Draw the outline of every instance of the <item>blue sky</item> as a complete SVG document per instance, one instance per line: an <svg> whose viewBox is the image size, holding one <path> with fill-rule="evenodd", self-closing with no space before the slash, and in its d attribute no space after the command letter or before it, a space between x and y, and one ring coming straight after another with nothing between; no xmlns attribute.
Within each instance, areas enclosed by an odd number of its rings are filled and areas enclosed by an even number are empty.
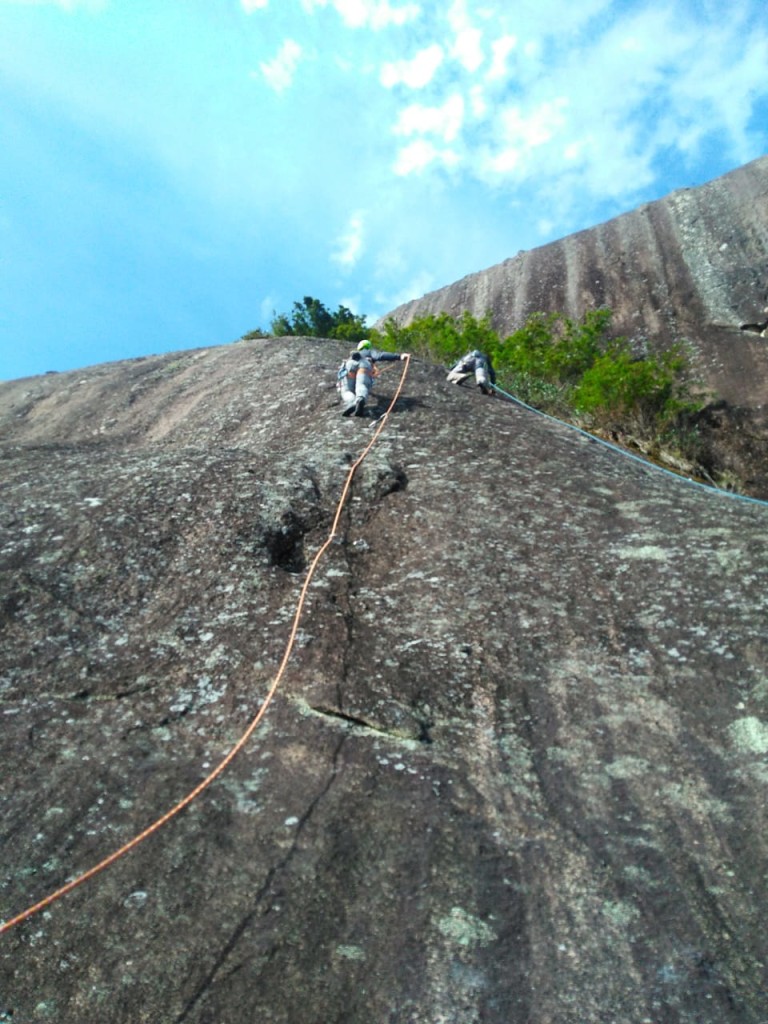
<svg viewBox="0 0 768 1024"><path fill-rule="evenodd" d="M515 0L0 0L0 380L166 351L231 342L311 294L334 311L341 303L373 321L399 304L506 258L600 222L680 187L697 186L768 152L768 12L761 0Z"/></svg>

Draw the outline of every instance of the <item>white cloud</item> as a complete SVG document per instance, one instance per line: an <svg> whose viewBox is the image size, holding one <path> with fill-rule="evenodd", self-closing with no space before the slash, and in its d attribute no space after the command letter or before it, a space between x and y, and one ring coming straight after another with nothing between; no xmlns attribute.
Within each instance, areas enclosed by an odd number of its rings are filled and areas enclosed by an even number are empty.
<svg viewBox="0 0 768 1024"><path fill-rule="evenodd" d="M418 104L412 104L401 111L393 132L405 135L432 133L439 135L447 142L454 141L460 133L464 116L464 101L458 93L446 99L445 103L440 107L429 107Z"/></svg>
<svg viewBox="0 0 768 1024"><path fill-rule="evenodd" d="M510 13L504 4L488 0L448 0L441 24L435 19L430 37L432 44L414 57L383 65L381 85L425 89L428 101L398 107L389 115L393 135L408 143L397 148L393 166L398 177L449 173L453 184L472 181L504 189L511 198L527 187L535 190L549 210L547 220L562 223L597 200L618 206L632 201L657 178L660 164L683 160L692 165L718 137L733 159L744 162L765 149L765 129L755 117L761 97L766 97L765 68L768 64L768 27L755 23L752 0L738 0L732 17L723 22L714 10L691 12L652 1L605 18L608 0L584 0L583 6L543 0Z"/></svg>
<svg viewBox="0 0 768 1024"><path fill-rule="evenodd" d="M300 58L302 54L302 48L293 39L286 39L282 45L276 57L272 61L260 63L260 70L270 86L277 92L282 91L291 85Z"/></svg>
<svg viewBox="0 0 768 1024"><path fill-rule="evenodd" d="M551 235L556 230L556 226L555 222L548 218L541 218L536 223L536 229L539 235L543 237Z"/></svg>
<svg viewBox="0 0 768 1024"><path fill-rule="evenodd" d="M457 34L450 53L470 72L474 72L483 62L485 58L482 46L482 31L471 28L466 28Z"/></svg>
<svg viewBox="0 0 768 1024"><path fill-rule="evenodd" d="M526 162L515 167L518 177L541 175L554 182L551 166L558 175L558 204L569 190L575 203L577 189L581 195L626 202L655 179L654 165L663 155L676 152L689 159L699 152L705 140L716 138L740 160L747 160L755 150L755 140L747 135L754 97L764 86L768 49L767 33L754 30L739 43L740 26L681 18L679 11L651 6L615 22L607 31L580 47L574 47L549 70L549 87L568 94L568 115L559 126L551 121L548 140L529 139L537 144L537 152L529 151ZM542 72L533 89L542 95L545 91ZM733 47L739 48L739 60L732 60Z"/></svg>
<svg viewBox="0 0 768 1024"><path fill-rule="evenodd" d="M421 9L417 3L407 3L403 6L393 6L386 0L302 0L303 8L310 13L316 8L330 6L334 8L348 27L355 28L369 27L375 30L380 30L390 25L400 26L419 16Z"/></svg>
<svg viewBox="0 0 768 1024"><path fill-rule="evenodd" d="M425 170L430 164L435 163L448 167L456 166L460 157L451 149L440 149L431 142L423 139L418 139L404 147L399 152L394 165L394 172L399 176L405 176Z"/></svg>
<svg viewBox="0 0 768 1024"><path fill-rule="evenodd" d="M435 287L436 283L434 274L428 271L422 271L417 274L400 289L385 295L377 294L376 299L384 310L388 312L407 302L426 294Z"/></svg>
<svg viewBox="0 0 768 1024"><path fill-rule="evenodd" d="M448 22L455 36L451 49L451 53L468 72L475 72L483 62L485 58L482 46L482 31L473 26L467 12L466 5L466 0L455 0L448 13Z"/></svg>
<svg viewBox="0 0 768 1024"><path fill-rule="evenodd" d="M337 240L336 248L331 257L333 261L345 268L353 268L359 260L363 250L364 220L362 214L356 213L351 216L348 226Z"/></svg>
<svg viewBox="0 0 768 1024"><path fill-rule="evenodd" d="M495 185L504 180L520 182L537 176L548 177L553 166L563 170L563 153L567 144L562 141L560 153L553 155L550 144L561 138L568 124L565 114L569 105L568 98L560 97L526 110L517 105L505 107L497 115L491 127L484 125L483 138L489 140L472 147L472 172L480 179Z"/></svg>
<svg viewBox="0 0 768 1024"><path fill-rule="evenodd" d="M491 66L486 77L490 80L501 79L507 77L507 70L506 63L508 55L517 47L517 38L512 35L505 35L491 43L492 57Z"/></svg>
<svg viewBox="0 0 768 1024"><path fill-rule="evenodd" d="M499 137L507 147L511 146L525 150L540 146L550 141L565 124L564 110L568 107L569 102L566 97L559 97L551 101L544 102L526 114L516 105L503 110L498 122Z"/></svg>
<svg viewBox="0 0 768 1024"><path fill-rule="evenodd" d="M473 115L477 118L481 118L488 112L488 103L486 99L485 94L481 86L475 85L470 90L470 105Z"/></svg>
<svg viewBox="0 0 768 1024"><path fill-rule="evenodd" d="M740 161L748 159L753 146L749 138L752 104L757 94L762 90L768 58L768 34L764 31L744 37L737 60L724 64L719 55L701 48L691 56L674 87L677 127L674 141L684 151L695 151L699 137L715 124ZM710 123L702 122L701 111L708 112ZM764 140L764 129L757 129ZM727 44L722 48L727 52Z"/></svg>
<svg viewBox="0 0 768 1024"><path fill-rule="evenodd" d="M441 46L437 44L433 44L417 53L412 59L385 63L381 69L380 82L387 88L391 88L398 84L403 84L414 89L423 88L431 82L444 57L444 52Z"/></svg>
<svg viewBox="0 0 768 1024"><path fill-rule="evenodd" d="M240 0L243 10L249 14L256 10L265 8L268 6L269 0Z"/></svg>
<svg viewBox="0 0 768 1024"><path fill-rule="evenodd" d="M357 316L364 315L361 311L360 297L357 295L355 296L342 296L339 301L339 304L343 306ZM368 318L366 314L366 319Z"/></svg>
<svg viewBox="0 0 768 1024"><path fill-rule="evenodd" d="M276 314L274 299L268 295L261 301L259 305L261 321L260 320L261 325L271 325L272 320Z"/></svg>
<svg viewBox="0 0 768 1024"><path fill-rule="evenodd" d="M587 146L592 140L588 138L577 139L566 144L563 151L563 157L568 162L574 162L581 159Z"/></svg>

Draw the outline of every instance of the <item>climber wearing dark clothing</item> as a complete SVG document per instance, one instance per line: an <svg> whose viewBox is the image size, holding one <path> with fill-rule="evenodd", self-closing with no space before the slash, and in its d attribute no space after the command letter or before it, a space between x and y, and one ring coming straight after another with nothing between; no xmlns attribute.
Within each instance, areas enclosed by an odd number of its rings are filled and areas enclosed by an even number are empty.
<svg viewBox="0 0 768 1024"><path fill-rule="evenodd" d="M364 416L365 404L374 384L374 367L377 362L397 361L406 359L406 355L380 351L372 348L370 341L363 340L338 369L337 386L343 405L342 416Z"/></svg>
<svg viewBox="0 0 768 1024"><path fill-rule="evenodd" d="M488 356L478 350L473 350L461 358L448 373L447 380L458 385L474 372L476 383L482 392L489 395L493 393L491 385L496 382L496 375L490 360Z"/></svg>

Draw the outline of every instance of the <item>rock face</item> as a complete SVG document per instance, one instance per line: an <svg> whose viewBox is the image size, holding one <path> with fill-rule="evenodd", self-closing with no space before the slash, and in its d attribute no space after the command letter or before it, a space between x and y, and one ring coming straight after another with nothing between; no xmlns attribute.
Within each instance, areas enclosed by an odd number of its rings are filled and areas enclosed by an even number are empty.
<svg viewBox="0 0 768 1024"><path fill-rule="evenodd" d="M445 384L443 370L415 361L384 431L356 473L336 539L317 568L285 677L259 729L223 774L183 813L109 869L0 937L0 1021L222 1024L760 1024L768 1018L766 785L768 781L768 507L691 485L503 400ZM340 418L332 384L343 349L331 342L280 340L179 353L0 384L1 488L2 905L7 920L119 847L192 789L231 748L261 705L282 657L307 566L326 538L349 466L372 435L372 421ZM393 394L403 363L378 381L380 400Z"/></svg>
<svg viewBox="0 0 768 1024"><path fill-rule="evenodd" d="M519 328L534 311L561 312L578 319L589 309L611 307L615 333L662 346L682 337L691 343L697 377L731 405L751 410L755 422L763 428L768 424L768 339L759 334L768 324L768 155L700 187L681 190L600 225L527 252L398 307L384 318L403 324L430 313L469 311L479 317L491 311L494 327L504 336Z"/></svg>

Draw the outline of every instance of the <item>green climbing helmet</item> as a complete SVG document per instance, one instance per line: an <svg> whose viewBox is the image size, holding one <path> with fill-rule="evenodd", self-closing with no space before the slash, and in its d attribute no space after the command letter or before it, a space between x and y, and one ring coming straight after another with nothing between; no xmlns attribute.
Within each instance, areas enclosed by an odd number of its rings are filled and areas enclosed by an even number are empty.
<svg viewBox="0 0 768 1024"><path fill-rule="evenodd" d="M362 339L359 343L356 350L360 351L372 348L371 343L369 339Z"/></svg>

